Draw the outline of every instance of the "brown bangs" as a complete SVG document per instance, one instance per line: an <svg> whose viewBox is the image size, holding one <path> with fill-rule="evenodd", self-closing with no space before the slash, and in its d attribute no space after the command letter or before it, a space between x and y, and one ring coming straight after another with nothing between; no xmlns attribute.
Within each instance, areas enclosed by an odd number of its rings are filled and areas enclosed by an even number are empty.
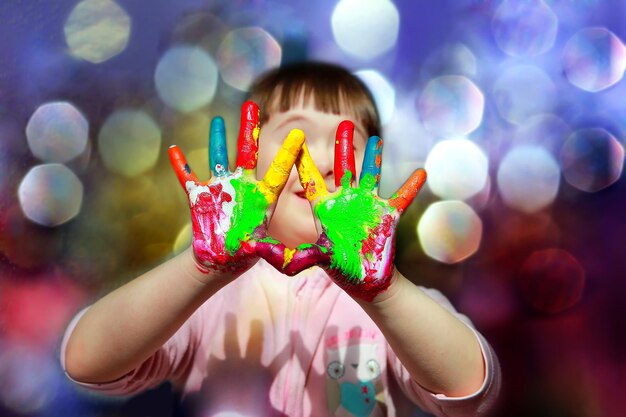
<svg viewBox="0 0 626 417"><path fill-rule="evenodd" d="M367 136L380 135L381 129L379 116L372 96L363 82L344 68L331 64L315 62L304 62L276 68L264 74L255 82L250 91L250 99L254 101L261 107L261 123L267 121L273 112L284 112L295 106L302 97L306 100L311 100L316 109L323 112L337 114L348 112L354 114L366 130Z"/></svg>

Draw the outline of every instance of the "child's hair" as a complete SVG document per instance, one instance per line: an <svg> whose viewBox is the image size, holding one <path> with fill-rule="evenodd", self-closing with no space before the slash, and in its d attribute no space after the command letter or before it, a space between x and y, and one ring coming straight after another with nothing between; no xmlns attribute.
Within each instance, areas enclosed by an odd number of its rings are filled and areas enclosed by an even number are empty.
<svg viewBox="0 0 626 417"><path fill-rule="evenodd" d="M307 100L312 99L314 108L323 112L338 114L348 111L355 114L366 130L368 136L379 136L381 132L380 119L374 100L370 92L363 82L344 68L333 64L309 61L278 67L264 74L256 80L250 90L250 98L260 106L261 112L261 124L265 123L273 111L283 112L293 107L302 96ZM347 106L342 109L342 105Z"/></svg>

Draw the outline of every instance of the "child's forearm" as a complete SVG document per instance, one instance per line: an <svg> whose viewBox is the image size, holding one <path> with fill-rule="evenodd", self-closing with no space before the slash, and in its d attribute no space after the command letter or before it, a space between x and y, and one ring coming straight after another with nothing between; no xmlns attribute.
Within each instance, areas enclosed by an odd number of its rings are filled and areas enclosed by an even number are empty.
<svg viewBox="0 0 626 417"><path fill-rule="evenodd" d="M113 291L92 305L80 319L67 342L65 362L66 370L71 377L79 381L96 383L112 381L119 378L138 366L151 355L171 337L199 306L233 278L222 276L202 274L196 269L191 249L184 252Z"/></svg>
<svg viewBox="0 0 626 417"><path fill-rule="evenodd" d="M356 300L379 327L397 356L416 382L433 393L438 393L453 397L465 396L476 392L483 382L485 373L481 350L476 337L468 327L419 288L396 271L394 281L387 291L380 294L371 302Z"/></svg>

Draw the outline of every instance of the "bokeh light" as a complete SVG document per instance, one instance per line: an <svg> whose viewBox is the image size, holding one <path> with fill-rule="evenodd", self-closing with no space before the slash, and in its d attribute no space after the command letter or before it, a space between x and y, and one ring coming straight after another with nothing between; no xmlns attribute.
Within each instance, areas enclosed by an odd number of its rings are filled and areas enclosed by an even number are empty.
<svg viewBox="0 0 626 417"><path fill-rule="evenodd" d="M118 4L111 0L84 0L77 4L70 13L64 27L65 38L72 54L80 58L93 63L100 63L107 60L123 51L126 47L129 39L131 28L131 21L129 16Z"/></svg>
<svg viewBox="0 0 626 417"><path fill-rule="evenodd" d="M57 392L58 386L55 380L55 376L58 372L54 365L53 358L47 353L32 348L27 345L20 345L16 344L0 348L0 373L2 377L0 381L0 401L9 409L15 412L27 415L45 409L48 403L53 399Z"/></svg>
<svg viewBox="0 0 626 417"><path fill-rule="evenodd" d="M152 167L158 159L161 143L161 132L159 127L150 116L141 110L129 109L121 109L116 111L107 118L101 129L98 139L98 149L105 165L110 171L129 177L139 175Z"/></svg>
<svg viewBox="0 0 626 417"><path fill-rule="evenodd" d="M241 91L247 91L256 77L269 69L279 66L281 62L282 52L281 47L274 37L262 28L256 27L247 27L233 30L227 34L221 43L217 53L217 59L221 76L225 83Z"/></svg>
<svg viewBox="0 0 626 417"><path fill-rule="evenodd" d="M442 198L462 200L473 196L480 192L485 186L488 174L488 159L484 152L474 143L466 139L452 139L438 142L431 151L426 161L425 168L428 174L428 179L427 183L433 193Z"/></svg>
<svg viewBox="0 0 626 417"><path fill-rule="evenodd" d="M624 148L613 135L604 129L598 128L576 130L567 140L561 150L560 159L564 178L569 184L582 191L593 192L606 188L618 180L622 172L624 160Z"/></svg>
<svg viewBox="0 0 626 417"><path fill-rule="evenodd" d="M548 5L542 0L504 0L495 11L492 22L492 28L495 39L500 49L512 56L533 56L541 54L549 50L554 44L558 27L558 20L556 15Z"/></svg>
<svg viewBox="0 0 626 417"><path fill-rule="evenodd" d="M626 66L626 49L620 39L608 29L599 27L592 27L580 30L568 40L564 48L562 58L563 68L568 80L575 86L585 91L594 92L603 90L613 85L622 79Z"/></svg>
<svg viewBox="0 0 626 417"><path fill-rule="evenodd" d="M501 116L509 122L517 124L525 124L530 117L542 113L549 113L554 106L556 89L552 81L545 72L538 67L530 65L520 65L507 68L496 81L493 87L493 98Z"/></svg>
<svg viewBox="0 0 626 417"><path fill-rule="evenodd" d="M423 125L430 131L441 136L453 136L466 135L477 129L482 120L484 107L484 96L478 87L470 80L464 76L446 75L430 80L418 99L417 106Z"/></svg>
<svg viewBox="0 0 626 417"><path fill-rule="evenodd" d="M86 149L89 131L89 125L82 113L71 104L66 102L55 102L42 105L32 115L26 127L26 133L28 144L33 154L42 161L49 162L66 162L81 154Z"/></svg>
<svg viewBox="0 0 626 417"><path fill-rule="evenodd" d="M361 70L354 73L357 77L363 81L371 92L374 98L380 117L382 125L386 125L391 119L395 110L395 89L387 79L376 70Z"/></svg>
<svg viewBox="0 0 626 417"><path fill-rule="evenodd" d="M585 286L585 271L575 257L565 250L559 249L547 249L533 252L523 264L521 274L521 286L523 295L527 302L539 311L550 313L559 313L575 305L581 300Z"/></svg>
<svg viewBox="0 0 626 417"><path fill-rule="evenodd" d="M18 194L20 205L26 217L39 224L46 226L57 226L66 222L73 218L80 212L83 196L83 185L73 172L61 164L46 164L33 167L24 177L19 185Z"/></svg>
<svg viewBox="0 0 626 417"><path fill-rule="evenodd" d="M419 220L417 231L421 247L428 256L441 262L452 264L466 259L478 250L482 235L482 222L472 208L463 202L451 200L437 202L430 205Z"/></svg>
<svg viewBox="0 0 626 417"><path fill-rule="evenodd" d="M560 181L560 174L559 167L553 156L540 146L534 145L522 145L511 150L502 160L497 173L497 183L500 194L507 205L523 212L530 213L543 209L554 201L558 192Z"/></svg>
<svg viewBox="0 0 626 417"><path fill-rule="evenodd" d="M84 295L73 282L60 273L51 273L31 274L30 276L18 275L9 278L5 276L0 286L0 322L2 326L4 340L16 343L22 343L41 348L54 347L58 341L59 335L82 301ZM45 314L42 314L42 306L45 306Z"/></svg>
<svg viewBox="0 0 626 417"><path fill-rule="evenodd" d="M422 66L422 70L428 77L444 75L462 75L468 77L472 77L476 75L477 71L477 60L475 55L469 47L462 43L454 43L445 45L429 55Z"/></svg>
<svg viewBox="0 0 626 417"><path fill-rule="evenodd" d="M332 12L331 23L333 35L340 48L349 55L365 60L369 60L379 56L392 48L396 43L398 37L400 18L397 8L390 0L370 0L366 2L359 0L340 0Z"/></svg>
<svg viewBox="0 0 626 417"><path fill-rule="evenodd" d="M516 145L529 144L534 144L539 145L550 151L553 155L557 155L565 141L571 132L570 126L561 118L554 114L540 114L530 118L524 123L519 125L514 135L514 141Z"/></svg>
<svg viewBox="0 0 626 417"><path fill-rule="evenodd" d="M379 193L383 197L387 198L397 191L416 169L423 167L429 152L433 145L434 139L432 134L426 130L420 122L412 99L401 99L389 123L383 127L383 151L381 171L381 179Z"/></svg>
<svg viewBox="0 0 626 417"><path fill-rule="evenodd" d="M209 104L214 98L219 79L217 65L211 56L201 48L189 45L181 45L169 49L161 58L155 70L155 81L158 95L168 106L181 112L191 112Z"/></svg>
<svg viewBox="0 0 626 417"><path fill-rule="evenodd" d="M178 16L174 28L173 26L171 36L173 44L187 44L200 46L211 54L215 54L221 41L229 29L227 22L218 15L202 10L195 10L191 9L182 14L182 16Z"/></svg>

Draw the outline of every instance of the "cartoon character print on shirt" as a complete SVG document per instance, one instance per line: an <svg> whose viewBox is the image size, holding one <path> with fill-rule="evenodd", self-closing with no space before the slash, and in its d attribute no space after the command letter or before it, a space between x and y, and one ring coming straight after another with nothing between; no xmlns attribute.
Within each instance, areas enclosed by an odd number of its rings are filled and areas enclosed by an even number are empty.
<svg viewBox="0 0 626 417"><path fill-rule="evenodd" d="M327 381L326 385L327 401L330 414L334 416L376 417L386 415L386 408L384 402L382 375L385 364L384 352L380 352L376 343L368 337L350 337L346 343L341 343L338 336L332 336L327 340L326 357L326 373ZM348 332L353 336L360 336L369 332L359 329L354 329ZM369 333L379 333L376 329Z"/></svg>

